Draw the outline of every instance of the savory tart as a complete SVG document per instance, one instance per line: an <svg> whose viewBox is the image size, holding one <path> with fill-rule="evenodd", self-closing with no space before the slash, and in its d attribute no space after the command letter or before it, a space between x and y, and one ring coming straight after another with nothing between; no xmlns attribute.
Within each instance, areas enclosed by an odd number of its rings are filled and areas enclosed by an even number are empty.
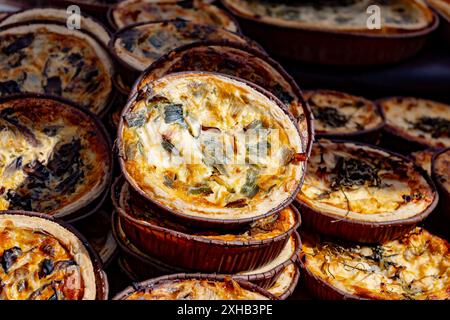
<svg viewBox="0 0 450 320"><path fill-rule="evenodd" d="M69 103L53 99L29 95L5 98L0 99L0 126L1 130L0 147L0 210L22 210L40 212L69 219L98 198L105 190L110 181L111 162L110 143L102 125L91 115Z"/></svg>
<svg viewBox="0 0 450 320"><path fill-rule="evenodd" d="M261 51L242 44L232 43L223 44L210 42L195 43L178 48L153 63L144 75L143 82L152 81L170 73L186 71L203 71L216 72L238 77L254 83L269 91L282 101L297 120L302 133L304 142L308 145L307 151L312 143L313 130L312 126L311 113L304 101L300 90L294 79L275 61Z"/></svg>
<svg viewBox="0 0 450 320"><path fill-rule="evenodd" d="M13 13L7 18L2 20L0 15L0 27L2 26L9 25L21 22L42 21L53 21L66 23L68 16L66 9L50 8L33 8ZM89 16L81 14L80 17L80 24L81 30L92 34L98 38L104 45L108 45L110 38L109 31L100 22Z"/></svg>
<svg viewBox="0 0 450 320"><path fill-rule="evenodd" d="M441 15L449 21L450 21L450 0L427 0L427 3Z"/></svg>
<svg viewBox="0 0 450 320"><path fill-rule="evenodd" d="M358 143L323 140L319 140L313 147L304 183L297 199L302 207L302 215L305 225L326 234L361 242L378 242L396 237L415 226L419 222L426 218L436 205L438 197L432 182L424 172L418 170L414 163L404 157L373 146Z"/></svg>
<svg viewBox="0 0 450 320"><path fill-rule="evenodd" d="M291 263L285 267L279 276L276 281L271 287L267 289L270 293L277 297L281 300L284 300L291 296L297 285L299 280L300 275L300 271L298 267L297 267L295 263Z"/></svg>
<svg viewBox="0 0 450 320"><path fill-rule="evenodd" d="M314 115L314 124L315 134L319 136L339 136L344 137L361 135L363 133L372 132L378 130L384 124L384 120L377 106L372 102L363 98L336 91L328 90L316 90L312 91L306 91L304 95Z"/></svg>
<svg viewBox="0 0 450 320"><path fill-rule="evenodd" d="M432 162L432 174L433 178L437 185L440 192L441 198L441 202L440 204L441 210L449 219L450 217L450 160L450 148L447 148L434 155ZM448 229L445 231L448 232Z"/></svg>
<svg viewBox="0 0 450 320"><path fill-rule="evenodd" d="M84 243L73 233L56 222L38 216L21 214L9 214L0 214L0 281L1 285L0 300L93 300L97 298L97 281L93 263Z"/></svg>
<svg viewBox="0 0 450 320"><path fill-rule="evenodd" d="M450 147L450 106L439 102L409 97L393 97L378 101L386 118L386 125L384 129L389 133L394 135L400 138L404 141L416 143L422 146L438 148L445 148Z"/></svg>
<svg viewBox="0 0 450 320"><path fill-rule="evenodd" d="M428 175L431 176L432 159L437 150L432 149L424 149L426 150L417 151L410 154L409 157L420 167L427 172Z"/></svg>
<svg viewBox="0 0 450 320"><path fill-rule="evenodd" d="M302 261L305 272L306 283L317 298L326 299L367 299L390 300L445 300L450 298L450 246L448 242L420 228L416 228L409 233L398 239L371 246L337 242L333 240L323 239L315 239L303 237Z"/></svg>
<svg viewBox="0 0 450 320"><path fill-rule="evenodd" d="M223 28L233 32L239 32L239 25L224 11L213 5L205 3L201 1L185 1L176 3L174 2L170 3L164 2L157 3L151 0L126 0L120 2L111 9L109 13L111 24L119 29L132 24L143 22L149 22L166 20L181 19L189 21L199 24L211 25Z"/></svg>
<svg viewBox="0 0 450 320"><path fill-rule="evenodd" d="M116 300L217 300L276 300L276 297L261 288L248 282L235 280L230 277L226 277L213 275L185 274L175 274L177 275L166 276L146 281L138 284L140 288L136 289L131 286L112 299Z"/></svg>
<svg viewBox="0 0 450 320"><path fill-rule="evenodd" d="M219 40L242 43L247 43L248 40L242 36L222 28L209 25L202 25L191 22L180 20L144 23L128 27L116 33L112 42L112 50L121 62L136 71L142 72L155 61L163 55L180 46L194 42L212 40Z"/></svg>
<svg viewBox="0 0 450 320"><path fill-rule="evenodd" d="M43 93L50 95L63 97L79 104L96 114L102 113L110 102L112 91L111 75L113 74L113 64L106 50L93 38L88 34L75 30L70 30L63 24L24 23L20 25L11 25L0 28L0 97L24 92Z"/></svg>
<svg viewBox="0 0 450 320"><path fill-rule="evenodd" d="M257 219L274 214L289 205L300 186L303 178L306 156L299 130L293 118L278 99L262 89L237 79L219 74L196 72L187 72L167 75L146 85L136 84L143 88L133 95L123 113L118 132L118 147L122 171L132 187L163 210L182 219L224 227L225 224L246 224Z"/></svg>
<svg viewBox="0 0 450 320"><path fill-rule="evenodd" d="M147 202L137 195L133 196L129 184L123 182L123 178L118 178L112 188L113 198L113 203L120 217L122 227L128 238L142 251L166 263L190 270L199 270L208 272L234 273L246 270L252 270L265 265L280 255L282 251L286 251L286 243L300 223L300 218L297 210L293 207L289 207L272 216L255 221L250 225L235 231L199 230L177 222L166 215L157 213ZM280 258L283 262L290 258L291 253L287 252L287 258Z"/></svg>
<svg viewBox="0 0 450 320"><path fill-rule="evenodd" d="M225 6L238 16L257 20L263 23L278 26L337 32L349 32L395 34L424 29L433 22L433 15L430 9L420 0L401 0L387 1L381 0L371 1L367 0L335 1L323 1L319 3L315 1L278 1L268 0L264 1L252 0L222 0ZM380 6L381 13L381 29L367 29L367 8L372 5Z"/></svg>

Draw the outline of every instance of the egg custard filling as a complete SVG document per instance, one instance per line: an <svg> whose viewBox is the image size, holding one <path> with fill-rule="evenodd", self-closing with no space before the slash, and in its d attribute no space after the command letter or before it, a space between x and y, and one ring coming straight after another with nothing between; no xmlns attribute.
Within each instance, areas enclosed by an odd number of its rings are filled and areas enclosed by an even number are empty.
<svg viewBox="0 0 450 320"><path fill-rule="evenodd" d="M397 156L369 146L347 142L334 142L327 140L319 140L313 147L304 183L297 197L298 201L316 211L342 218L376 222L406 219L422 213L430 207L437 194L421 172L417 171L413 163Z"/></svg>
<svg viewBox="0 0 450 320"><path fill-rule="evenodd" d="M221 219L247 218L263 215L277 208L285 207L299 187L304 170L305 156L300 134L292 116L283 110L282 103L268 98L259 91L240 81L220 75L194 72L168 75L150 84L135 97L135 101L125 112L119 129L122 164L128 180L159 205L187 215Z"/></svg>
<svg viewBox="0 0 450 320"><path fill-rule="evenodd" d="M372 246L339 243L326 240L321 241L307 240L303 237L302 257L305 267L311 274L335 289L343 293L366 299L409 300L421 300L430 299L445 300L450 298L450 260L449 243L421 228L417 228L399 239Z"/></svg>

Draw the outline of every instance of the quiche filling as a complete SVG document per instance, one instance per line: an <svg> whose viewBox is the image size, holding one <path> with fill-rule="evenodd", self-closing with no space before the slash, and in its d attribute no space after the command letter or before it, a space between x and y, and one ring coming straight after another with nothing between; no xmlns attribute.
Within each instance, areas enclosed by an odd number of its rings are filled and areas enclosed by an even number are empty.
<svg viewBox="0 0 450 320"><path fill-rule="evenodd" d="M18 218L10 215L2 215L0 219L0 300L72 300L95 299L95 290L91 284L96 282L93 276L93 267L84 248L78 247L82 245L79 241L75 241L73 236L67 230L52 222L38 218L22 217ZM65 238L60 239L54 235L58 235Z"/></svg>
<svg viewBox="0 0 450 320"><path fill-rule="evenodd" d="M236 282L230 278L226 278L224 281L202 280L192 279L180 280L162 281L147 288L132 293L124 298L124 300L268 300L268 298L258 293L243 288Z"/></svg>
<svg viewBox="0 0 450 320"><path fill-rule="evenodd" d="M268 289L269 292L274 295L278 297L279 297L285 294L290 288L293 284L294 281L299 271L298 269L293 262L283 269L282 273L281 273L273 286Z"/></svg>
<svg viewBox="0 0 450 320"><path fill-rule="evenodd" d="M435 197L435 193L422 174L415 169L413 163L392 154L367 146L350 143L336 143L326 140L319 140L313 147L302 189L296 198L302 203L319 211L346 218L367 221L392 221L408 218L420 214L431 205Z"/></svg>
<svg viewBox="0 0 450 320"><path fill-rule="evenodd" d="M204 73L169 74L155 82L151 82L146 89L141 90L134 103L124 114L123 125L120 130L123 165L130 178L155 202L185 214L219 219L252 217L263 214L279 206L284 206L298 187L302 177L305 157L299 132L292 120L276 103L243 82L222 76Z"/></svg>
<svg viewBox="0 0 450 320"><path fill-rule="evenodd" d="M98 114L102 112L108 103L112 88L110 77L112 73L112 65L107 54L95 40L81 32L68 30L65 26L55 25L31 24L10 28L0 31L0 96L4 96L24 92L40 93L64 97L89 109L94 113Z"/></svg>
<svg viewBox="0 0 450 320"><path fill-rule="evenodd" d="M305 98L308 102L314 115L315 120L314 125L316 134L338 134L353 133L364 130L368 130L376 128L382 124L383 120L376 107L373 103L365 99L359 97L353 96L338 92L326 90L319 90L317 91L310 91L305 93Z"/></svg>
<svg viewBox="0 0 450 320"><path fill-rule="evenodd" d="M450 192L450 150L440 153L436 158L434 164L434 168L436 175L439 180L440 184L444 187L447 192Z"/></svg>
<svg viewBox="0 0 450 320"><path fill-rule="evenodd" d="M176 21L153 23L137 26L120 33L115 42L114 48L118 56L137 70L143 71L155 61L163 55L174 49L183 45L199 41L219 41L224 40L232 42L244 43L247 41L240 36L224 29L206 25L201 25L179 20Z"/></svg>
<svg viewBox="0 0 450 320"><path fill-rule="evenodd" d="M238 31L238 27L234 21L223 11L216 6L204 3L200 1L185 1L178 3L159 3L143 0L129 0L123 1L116 5L112 13L113 18L115 23L119 29L132 24L143 22L148 22L181 19L199 24L217 26L228 30L234 32Z"/></svg>
<svg viewBox="0 0 450 320"><path fill-rule="evenodd" d="M431 234L423 229L417 228L399 240L390 241L376 246L367 246L326 241L315 242L304 241L302 251L305 266L308 271L331 286L348 294L367 299L385 299L389 300L410 299L420 300L439 299L445 300L450 298L450 261L449 244L444 240Z"/></svg>
<svg viewBox="0 0 450 320"><path fill-rule="evenodd" d="M109 173L109 147L104 137L98 133L97 124L89 117L78 109L54 100L33 98L21 98L0 103L0 210L22 210L46 213L61 216L71 213L85 205L100 194L107 182Z"/></svg>
<svg viewBox="0 0 450 320"><path fill-rule="evenodd" d="M199 231L192 229L187 226L168 219L154 211L151 204L137 197L131 197L129 184L125 183L122 188L120 199L120 203L125 212L131 214L134 218L145 221L153 225L166 228L188 234L205 238L226 241L242 241L246 242L253 241L257 241L267 239L271 239L284 234L294 227L297 221L296 213L289 207L284 209L280 212L272 216L265 218L256 221L246 228L235 233L226 234L210 231Z"/></svg>
<svg viewBox="0 0 450 320"><path fill-rule="evenodd" d="M427 100L405 97L396 97L394 98L382 100L380 104L383 109L386 116L387 125L391 127L397 134L408 139L413 140L431 147L444 148L450 147L450 106L445 104Z"/></svg>
<svg viewBox="0 0 450 320"><path fill-rule="evenodd" d="M242 0L225 0L224 2L231 10L243 15L255 18L268 23L291 27L305 27L313 29L364 32L391 32L395 33L414 30L419 30L427 27L433 19L432 13L422 1L396 0L387 1L383 0L356 0L324 1L310 0L306 1ZM381 30L369 30L366 25L369 17L367 10L370 5L376 5L380 8Z"/></svg>

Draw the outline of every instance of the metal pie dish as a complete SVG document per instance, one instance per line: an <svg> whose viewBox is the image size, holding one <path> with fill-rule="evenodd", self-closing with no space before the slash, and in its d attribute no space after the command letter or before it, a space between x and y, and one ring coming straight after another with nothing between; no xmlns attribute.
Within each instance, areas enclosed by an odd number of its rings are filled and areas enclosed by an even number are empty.
<svg viewBox="0 0 450 320"><path fill-rule="evenodd" d="M121 29L129 25L142 22L147 22L177 19L181 17L184 20L200 24L206 24L215 26L229 30L233 32L240 33L240 28L236 20L224 10L221 9L209 3L213 1L199 1L195 0L177 1L132 0L125 0L109 8L107 15L109 23L113 29ZM133 15L133 11L137 11L139 13ZM215 15L215 19L210 18Z"/></svg>
<svg viewBox="0 0 450 320"><path fill-rule="evenodd" d="M112 300L128 300L130 296L136 293L144 292L147 290L153 290L162 284L168 284L169 286L187 280L194 280L194 282L205 280L209 282L229 283L233 283L232 290L235 290L236 283L240 289L236 290L245 290L257 294L258 298L270 300L279 300L274 295L252 283L242 280L238 280L228 276L209 274L196 273L190 274L180 273L182 274L177 274L164 276L134 284L116 295ZM202 298L207 300L207 297Z"/></svg>
<svg viewBox="0 0 450 320"><path fill-rule="evenodd" d="M436 208L439 198L433 182L426 172L405 157L372 145L355 142L322 139L315 144L308 165L308 169L302 189L297 197L296 202L302 213L303 224L307 227L320 233L346 240L367 243L377 243L397 238L414 228L417 224L421 222ZM325 189L316 187L319 182L327 186Z"/></svg>
<svg viewBox="0 0 450 320"><path fill-rule="evenodd" d="M240 34L216 26L210 25L198 24L193 22L181 20L164 20L162 21L144 22L131 25L117 31L112 38L109 44L109 49L121 66L121 74L127 84L133 84L140 75L145 70L157 60L172 50L187 44L205 41L221 41L232 43L239 43L246 44L257 50L264 51L261 47L253 41Z"/></svg>
<svg viewBox="0 0 450 320"><path fill-rule="evenodd" d="M86 271L81 274L89 276L89 282L93 280L94 292L89 295L94 295L96 300L108 300L109 287L106 273L103 270L103 266L101 260L97 254L92 248L86 239L73 227L51 216L45 214L26 211L12 211L5 211L0 214L0 219L5 221L18 219L18 223L25 228L31 228L55 237L59 241L66 245L69 250L75 250L76 257L83 263L82 267L86 267ZM90 263L92 267L87 267ZM93 300L93 297L88 298Z"/></svg>
<svg viewBox="0 0 450 320"><path fill-rule="evenodd" d="M447 218L447 220L450 220L450 184L450 170L449 172L450 165L450 148L439 151L434 155L432 159L431 172L432 177L436 184L439 191L440 197L440 210Z"/></svg>
<svg viewBox="0 0 450 320"><path fill-rule="evenodd" d="M389 149L398 150L403 153L408 153L429 148L441 149L450 147L450 105L435 101L411 97L403 97L395 96L378 100L377 102L386 119L386 124L383 129L383 135L381 141L381 145Z"/></svg>
<svg viewBox="0 0 450 320"><path fill-rule="evenodd" d="M324 28L317 26L310 26L294 21L282 20L283 24L277 19L266 21L266 17L242 8L237 1L229 0L221 0L222 4L234 15L238 18L238 22L248 35L258 41L266 48L270 48L272 53L280 57L304 62L349 67L391 64L404 60L416 54L424 45L428 37L439 25L439 19L424 3L417 1L413 2L421 8L428 22L427 25L416 30L391 30L387 32L383 30L377 33L376 30L370 30L365 26L360 30Z"/></svg>
<svg viewBox="0 0 450 320"><path fill-rule="evenodd" d="M290 239L301 222L298 212L293 207L286 209L278 216L257 222L253 227L248 227L233 233L197 229L178 223L163 215L151 211L151 206L147 206L135 196L131 196L129 185L120 183L122 179L118 179L112 188L114 205L120 219L120 224L126 238L142 252L167 264L186 270L191 270L229 274L253 270L263 267L278 257L278 267L295 256L296 248L301 246L299 242L295 246ZM141 212L136 212L140 206L146 207Z"/></svg>
<svg viewBox="0 0 450 320"><path fill-rule="evenodd" d="M313 116L308 105L304 100L302 92L293 78L284 70L282 66L263 52L246 44L234 43L219 41L202 41L196 43L188 44L175 49L163 56L152 64L138 82L137 90L142 89L142 85L150 81L154 81L167 74L186 71L197 71L218 72L250 81L269 91L282 101L298 122L305 146L309 155L314 137Z"/></svg>
<svg viewBox="0 0 450 320"><path fill-rule="evenodd" d="M378 105L373 102L362 97L352 95L342 92L330 90L317 89L304 91L304 97L313 113L315 134L317 138L325 138L340 139L365 142L370 143L374 143L380 138L381 130L385 123L384 117L380 110Z"/></svg>
<svg viewBox="0 0 450 320"><path fill-rule="evenodd" d="M344 241L312 233L311 230L303 230L301 234L303 241L303 250L300 256L300 260L302 275L302 282L314 298L324 300L449 300L448 292L449 280L445 272L448 261L450 244L444 239L432 234L421 228L415 228L398 239L369 245ZM431 272L426 275L416 273L422 273L419 266L437 264L436 268L430 268ZM425 285L420 281L424 276L433 280ZM382 280L374 280L377 276ZM324 256L327 261L323 263ZM409 290L407 284L411 284ZM410 273L405 276L404 272Z"/></svg>
<svg viewBox="0 0 450 320"><path fill-rule="evenodd" d="M137 84L133 90L127 105L123 110L118 132L117 146L121 168L125 178L136 192L155 205L155 210L164 212L183 221L199 227L224 230L242 227L262 218L271 216L289 205L299 190L303 180L307 156L299 129L293 116L285 109L285 105L274 96L265 90L244 80L216 73L202 72L181 72L167 75L144 86L142 90L136 91L143 84ZM242 198L238 201L228 198L227 203L213 208L204 200L205 204L199 204L200 197L196 197L190 186L185 193L180 193L172 187L168 188L160 184L167 180L154 180L150 186L148 178L144 186L133 167L139 170L137 165L146 166L157 154L167 160L173 158L165 158L167 152L171 157L181 154L173 152L173 148L168 149L167 138L163 133L160 151L152 152L152 158L146 158L145 145L139 140L144 149L137 149L133 140L155 123L164 122L171 125L169 130L178 130L178 125L172 122L172 109L180 110L184 107L189 114L190 121L197 111L200 117L204 117L210 112L202 105L190 104L189 99L183 104L167 104L167 97L179 95L182 89L189 97L192 93L191 88L184 86L184 84L196 82L197 88L216 88L216 93L207 92L208 99L216 99L222 101L222 97L216 94L224 91L219 86L226 85L243 91L236 91L254 101L252 118L264 115L272 132L278 133L283 142L271 147L270 156L281 171L276 178L280 186L271 188L268 193L262 195L258 180L258 165L250 167L238 163L235 167L229 167L230 173L238 169L249 174L252 168L253 175L246 175L245 183L238 193L231 196L234 189L227 191L231 197ZM198 135L191 135L193 143L198 143L201 134L223 134L207 125L209 121L215 122L214 118L205 118ZM152 122L144 115L138 116L148 111L152 112L156 109L143 109L147 104L157 106L156 111L166 114ZM178 194L169 202L164 199L166 192ZM148 188L159 188L157 195ZM249 194L249 198L244 200L240 194ZM242 126L243 122L236 125L234 130ZM202 180L203 185L207 183L206 176ZM242 104L242 108L247 108L248 104ZM234 109L240 113L245 109ZM177 115L183 117L184 110ZM148 113L148 117L153 117L154 113ZM249 181L254 181L250 189ZM251 189L258 192L247 193ZM157 162L155 169L162 163ZM257 119L251 125L259 123ZM202 192L208 191L205 186ZM164 109L157 109L162 105ZM191 164L184 161L184 165ZM151 171L144 171L151 175ZM279 188L284 184L284 189ZM249 201L253 204L250 208ZM169 112L169 118L165 117ZM277 155L276 150L281 151Z"/></svg>
<svg viewBox="0 0 450 320"><path fill-rule="evenodd" d="M31 21L46 21L50 22L54 21L66 24L68 15L66 9L51 7L34 7L32 8L14 12L7 17L1 18L0 16L0 26ZM97 38L102 43L107 46L111 38L111 34L109 31L101 22L94 18L81 12L80 25L83 31L91 34Z"/></svg>
<svg viewBox="0 0 450 320"><path fill-rule="evenodd" d="M40 156L34 157L31 151L7 160L6 169L9 180L3 175L2 186L6 189L2 193L5 210L15 209L44 212L69 222L73 222L86 217L98 210L107 196L111 181L112 159L110 138L101 122L92 114L86 110L64 99L32 94L21 94L23 95L0 98L0 109L2 113L2 119L9 130L2 132L6 140L8 132L10 138L15 137L15 144L22 143L22 149L41 150ZM28 193L23 191L41 190L41 194ZM14 177L16 183L8 187ZM16 152L9 145L12 153ZM67 132L73 130L79 133ZM96 158L92 162L91 156Z"/></svg>
<svg viewBox="0 0 450 320"><path fill-rule="evenodd" d="M93 35L79 30L69 30L65 23L54 21L43 21L35 20L10 24L0 27L0 40L4 45L0 67L6 69L0 81L0 96L11 96L23 93L33 93L50 95L70 100L80 105L101 117L106 114L114 101L115 94L111 78L115 71L115 66L106 46ZM33 69L27 68L32 58ZM42 41L45 45L36 45L37 41ZM30 50L38 51L31 55ZM61 63L65 68L60 68ZM23 75L18 77L17 73Z"/></svg>

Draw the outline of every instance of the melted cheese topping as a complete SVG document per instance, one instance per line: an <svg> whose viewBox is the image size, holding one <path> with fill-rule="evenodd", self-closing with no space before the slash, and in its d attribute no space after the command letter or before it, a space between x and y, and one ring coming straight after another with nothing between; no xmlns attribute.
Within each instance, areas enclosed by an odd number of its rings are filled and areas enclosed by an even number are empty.
<svg viewBox="0 0 450 320"><path fill-rule="evenodd" d="M97 114L101 113L107 105L111 92L112 82L111 84L112 65L107 53L103 50L99 44L88 35L76 30L68 30L65 26L55 25L32 24L24 26L10 28L0 32L0 96L9 95L22 92L44 93L63 97L76 102Z"/></svg>
<svg viewBox="0 0 450 320"><path fill-rule="evenodd" d="M43 20L55 21L59 22L66 23L68 15L66 9L48 8L34 8L18 12L13 14L5 20L1 21L0 26L3 26L20 22ZM107 30L101 25L96 21L89 17L85 16L80 16L80 23L81 29L92 33L96 36L107 46L110 40L110 36Z"/></svg>
<svg viewBox="0 0 450 320"><path fill-rule="evenodd" d="M230 279L225 279L225 281L199 280L191 280L180 280L162 281L147 288L142 291L135 292L123 299L126 300L268 300L268 298L258 293L243 288L236 282Z"/></svg>
<svg viewBox="0 0 450 320"><path fill-rule="evenodd" d="M303 174L302 155L302 142L295 124L274 102L244 83L219 75L187 73L169 75L149 85L146 99L139 99L125 112L123 126L120 133L125 170L140 188L156 202L184 214L218 219L254 217L286 203L298 187Z"/></svg>
<svg viewBox="0 0 450 320"><path fill-rule="evenodd" d="M450 192L450 150L447 150L447 151L440 153L436 158L434 163L434 167L435 173L438 178L440 183L447 191L448 192Z"/></svg>
<svg viewBox="0 0 450 320"><path fill-rule="evenodd" d="M441 14L445 17L445 18L450 19L450 0L427 0L428 3Z"/></svg>
<svg viewBox="0 0 450 320"><path fill-rule="evenodd" d="M450 106L445 104L422 99L406 97L395 97L390 99L382 100L380 104L385 114L387 125L393 129L395 133L409 140L412 140L431 147L442 148L450 147Z"/></svg>
<svg viewBox="0 0 450 320"><path fill-rule="evenodd" d="M378 127L384 122L378 111L377 107L371 102L363 98L354 96L339 92L327 90L318 90L316 91L310 91L305 93L305 98L310 106L314 115L314 126L316 134L342 134L355 133L359 131L373 129Z"/></svg>
<svg viewBox="0 0 450 320"><path fill-rule="evenodd" d="M65 229L54 223L43 219L20 216L2 215L0 221L0 300L68 300L95 299L95 279L93 275L93 268L87 252L82 246L81 242ZM59 239L58 235L64 235L63 239Z"/></svg>
<svg viewBox="0 0 450 320"><path fill-rule="evenodd" d="M137 70L143 71L155 61L163 55L174 49L183 45L199 41L227 41L240 43L244 43L247 41L240 36L224 29L206 25L200 25L183 21L153 23L142 25L132 28L120 33L114 44L114 48L118 56Z"/></svg>
<svg viewBox="0 0 450 320"><path fill-rule="evenodd" d="M392 221L409 218L421 213L429 207L434 200L435 194L433 190L422 175L415 170L412 163L391 154L366 146L362 146L351 143L336 143L326 140L320 140L313 147L303 187L297 198L301 202L316 210L348 219L352 219L364 221Z"/></svg>
<svg viewBox="0 0 450 320"><path fill-rule="evenodd" d="M66 215L79 209L100 195L109 180L109 148L104 136L99 134L97 124L88 116L74 107L48 99L23 98L0 103L0 210L23 210L47 213L58 216Z"/></svg>
<svg viewBox="0 0 450 320"><path fill-rule="evenodd" d="M224 0L225 5L237 14L256 19L271 24L285 26L323 30L342 31L385 33L395 33L419 30L427 27L433 20L433 14L422 1L412 0L393 0L389 1L379 0L354 0L317 2L313 1L292 2L284 1L234 0ZM367 10L370 5L379 5L381 12L381 29L368 30L367 25L369 16Z"/></svg>
<svg viewBox="0 0 450 320"><path fill-rule="evenodd" d="M153 64L150 72L145 77L145 82L155 80L167 74L184 71L203 71L223 73L250 81L269 91L286 104L289 110L298 120L299 127L303 136L303 142L309 141L308 129L308 125L305 112L296 89L291 84L282 74L277 68L268 63L266 59L261 58L249 52L229 46L206 46L200 45L170 53L172 54L163 61Z"/></svg>
<svg viewBox="0 0 450 320"><path fill-rule="evenodd" d="M272 216L258 220L253 223L245 229L241 230L237 233L225 234L209 231L200 232L197 230L193 230L184 225L168 219L155 212L153 206L141 198L131 196L129 183L125 183L122 188L119 201L120 205L124 211L136 218L157 226L162 227L192 235L208 239L212 239L226 241L245 241L243 242L257 241L274 238L283 234L293 228L298 221L295 212L289 207L284 209L280 212Z"/></svg>
<svg viewBox="0 0 450 320"><path fill-rule="evenodd" d="M426 171L429 176L431 176L431 174L432 158L435 152L431 149L425 149L427 150L418 151L411 154L410 156L416 164Z"/></svg>
<svg viewBox="0 0 450 320"><path fill-rule="evenodd" d="M142 0L126 0L119 3L114 9L112 13L113 19L119 29L129 25L141 22L146 22L168 20L173 20L181 17L185 20L200 24L211 25L223 28L234 32L238 31L238 27L225 12L213 5L208 4L196 1L191 5L187 4L165 3L154 3L154 1Z"/></svg>
<svg viewBox="0 0 450 320"><path fill-rule="evenodd" d="M397 300L404 299L450 299L450 260L449 245L446 241L435 236L422 229L418 228L398 240L387 242L377 246L367 246L339 244L327 241L312 243L304 240L302 252L305 260L305 267L314 275L333 287L344 292L361 298Z"/></svg>

